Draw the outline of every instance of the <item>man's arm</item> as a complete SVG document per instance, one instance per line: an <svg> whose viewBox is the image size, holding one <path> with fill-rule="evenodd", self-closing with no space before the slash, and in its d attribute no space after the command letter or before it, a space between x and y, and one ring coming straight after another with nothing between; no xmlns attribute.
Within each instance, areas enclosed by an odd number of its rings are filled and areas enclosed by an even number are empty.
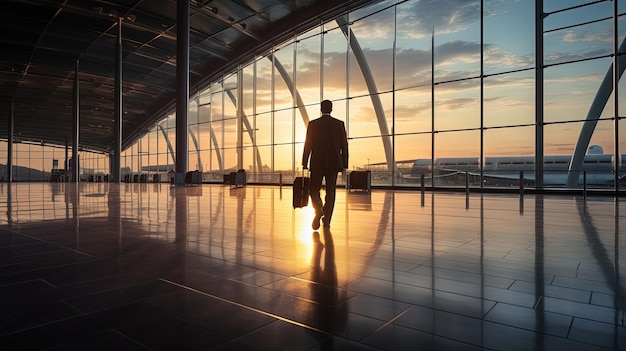
<svg viewBox="0 0 626 351"><path fill-rule="evenodd" d="M312 138L310 135L310 128L307 128L307 130L304 147L303 152L302 161L302 165L303 169L308 169L308 160L311 153L311 142Z"/></svg>
<svg viewBox="0 0 626 351"><path fill-rule="evenodd" d="M345 128L345 125L342 121L341 145L342 159L344 172L345 174L345 169L349 168L348 167L348 147L347 136Z"/></svg>

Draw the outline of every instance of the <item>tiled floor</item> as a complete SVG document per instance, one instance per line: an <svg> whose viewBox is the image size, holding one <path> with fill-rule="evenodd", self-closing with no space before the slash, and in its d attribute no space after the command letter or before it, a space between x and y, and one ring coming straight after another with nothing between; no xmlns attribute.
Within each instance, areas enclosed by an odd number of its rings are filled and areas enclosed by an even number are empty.
<svg viewBox="0 0 626 351"><path fill-rule="evenodd" d="M339 191L331 230L311 231L312 209L292 209L290 187L249 186L235 190L219 185L173 188L166 184L0 184L0 235L0 350L29 349L68 350L427 350L591 350L626 349L625 305L626 301L626 203L611 197L538 196L530 195L439 193L375 190L370 194Z"/></svg>

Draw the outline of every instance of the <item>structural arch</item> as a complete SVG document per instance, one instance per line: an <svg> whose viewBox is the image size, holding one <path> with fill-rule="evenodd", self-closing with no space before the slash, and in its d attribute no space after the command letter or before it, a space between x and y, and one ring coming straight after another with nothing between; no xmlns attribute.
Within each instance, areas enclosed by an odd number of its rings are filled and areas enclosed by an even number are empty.
<svg viewBox="0 0 626 351"><path fill-rule="evenodd" d="M373 75L360 45L356 37L353 32L349 27L346 17L342 16L336 19L336 21L346 37L354 54L367 86L377 119L385 153L388 170L392 172L396 170L393 158L393 152L389 130L386 119L384 110Z"/></svg>
<svg viewBox="0 0 626 351"><path fill-rule="evenodd" d="M590 107L578 138L573 156L569 166L567 181L566 187L570 188L577 187L586 152L600 116L613 90L613 64L611 64L608 69ZM617 64L618 62L618 82L621 77L626 67L626 55L618 55ZM618 52L626 52L626 36L618 48ZM614 155L614 162L621 162L619 155ZM616 166L614 169L618 169Z"/></svg>

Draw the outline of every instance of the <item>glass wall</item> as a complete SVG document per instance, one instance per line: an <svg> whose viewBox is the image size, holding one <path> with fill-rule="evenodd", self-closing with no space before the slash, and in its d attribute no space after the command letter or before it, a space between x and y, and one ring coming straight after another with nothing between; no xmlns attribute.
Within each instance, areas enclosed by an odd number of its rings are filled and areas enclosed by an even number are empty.
<svg viewBox="0 0 626 351"><path fill-rule="evenodd" d="M546 0L541 10L547 14L543 24L543 81L536 82L535 8L527 3L513 0L493 2L467 1L432 7L425 1L381 1L330 20L281 44L201 91L193 101L189 129L200 141L190 144L189 164L203 171L205 181L222 181L223 175L241 168L247 170L249 181L264 183L288 182L300 172L302 148L308 121L319 116L319 101L326 98L335 101L333 115L346 123L350 150L349 170L371 170L373 185L418 186L423 178L429 187L502 187L535 186L537 176L541 176L546 188L581 188L584 177L588 187L611 189L615 187L615 154L626 147L618 110L626 101L615 104L612 89L602 97L602 81L611 71L614 39L620 44L624 35L613 36L613 17L618 18L610 2L583 1L572 4L566 1ZM136 155L146 151L141 141L127 151ZM535 174L537 160L544 163L544 175ZM536 109L536 96L543 98L542 108ZM543 142L543 150L535 150L538 139ZM577 148L582 149L577 164L575 156Z"/></svg>
<svg viewBox="0 0 626 351"><path fill-rule="evenodd" d="M69 180L70 171L67 165L72 154L71 148L65 149L65 146L52 145L41 142L36 143L21 141L13 143L12 166L12 179L16 182L61 182ZM109 158L107 154L83 150L79 150L80 169L79 173L80 181L108 181L109 167ZM0 143L0 182L9 179L7 167L8 159L8 143L3 139Z"/></svg>
<svg viewBox="0 0 626 351"><path fill-rule="evenodd" d="M626 67L626 58L614 57L615 46L624 53L624 7L614 13L612 2L544 0L542 9L534 9L534 3L514 0L449 2L444 6L429 6L432 2L421 0L397 1L381 1L327 21L292 38L224 75L192 97L189 114L189 171L201 170L205 182L222 182L224 175L243 168L250 183L289 183L301 170L301 158L307 122L319 116L319 100L330 99L334 102L333 115L346 123L350 150L349 171L366 170L373 172L373 185L415 187L425 178L426 185L438 187L501 187L536 186L539 178L545 188L579 188L616 189L624 176L623 155L626 145L622 112L626 107L626 85L621 81L616 102L611 79ZM154 181L168 181L175 159L175 115L173 111L124 152L122 164L127 181L146 173ZM35 147L19 145L14 149L16 164L50 159ZM537 11L544 12L543 33L536 37ZM90 169L103 169L102 160L95 158ZM535 39L543 46L543 56L537 57ZM624 61L615 73L612 68L614 60ZM542 60L542 75L536 74L537 60ZM620 32L614 34L615 21Z"/></svg>

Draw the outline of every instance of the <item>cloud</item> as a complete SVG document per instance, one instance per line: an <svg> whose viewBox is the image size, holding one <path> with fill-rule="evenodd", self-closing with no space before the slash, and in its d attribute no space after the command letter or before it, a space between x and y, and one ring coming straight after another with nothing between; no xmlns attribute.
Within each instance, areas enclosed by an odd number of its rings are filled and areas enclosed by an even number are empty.
<svg viewBox="0 0 626 351"><path fill-rule="evenodd" d="M462 31L480 20L481 15L480 2L473 0L422 0L398 5L397 31L410 38L420 38L431 37L434 28L436 34L446 34ZM395 4L397 0L388 0L367 7L367 14L375 13L364 21L360 21L361 13L357 10L351 14L350 21L354 21L357 29L360 25L367 26L368 31L360 36L364 38L386 37L395 30L393 26L396 22L393 16L395 12L391 9L386 9ZM501 4L510 5L511 1L517 2L518 0L486 0L483 13L485 17L492 16L498 12L506 11L507 6L502 11L499 6Z"/></svg>
<svg viewBox="0 0 626 351"><path fill-rule="evenodd" d="M359 11L350 14L350 22L353 22L352 29L355 31L360 33L359 36L363 38L390 38L394 34L395 14L393 8L388 8L389 3L383 2L366 8L363 15L368 15L374 12L374 15L369 16L365 19L361 19L362 15ZM386 11L381 9L387 8Z"/></svg>
<svg viewBox="0 0 626 351"><path fill-rule="evenodd" d="M561 62L576 61L596 57L605 56L611 54L612 48L613 33L611 28L607 28L599 32L577 31L569 31L565 34L559 34L553 33L545 37L544 45L546 49L546 53L545 64L553 64Z"/></svg>
<svg viewBox="0 0 626 351"><path fill-rule="evenodd" d="M610 50L603 50L595 50L583 52L554 52L547 54L545 60L545 64L554 64L564 62L569 62L578 61L595 57L604 56L610 54Z"/></svg>
<svg viewBox="0 0 626 351"><path fill-rule="evenodd" d="M481 48L480 43L463 41L457 40L458 41L447 42L436 47L434 55L437 65L444 65L452 63L465 62L467 63L472 62L479 62Z"/></svg>
<svg viewBox="0 0 626 351"><path fill-rule="evenodd" d="M460 40L441 44L435 49L436 71L436 80L440 82L445 81L457 81L453 84L438 85L438 92L449 92L467 88L476 87L477 80L462 80L465 78L478 76L480 44ZM412 48L397 48L395 58L396 79L395 84L397 88L429 86L431 82L431 51ZM391 90L393 79L393 48L371 49L365 48L364 53L369 66L374 76L378 93ZM339 51L335 52L327 51L324 55L324 89L329 92L340 93L346 89L346 52ZM315 90L319 89L320 61L318 52L301 49L298 53L297 85L300 91ZM502 51L494 44L484 44L486 65L491 72L505 70L509 67L532 67L533 59ZM350 91L351 96L366 95L370 93L355 59L351 58ZM528 83L517 75L511 79L506 76L496 76L489 79L490 88L496 85L517 86ZM261 87L271 87L270 77L259 73L257 85L262 93ZM257 99L263 99L265 95L258 94ZM268 100L270 95L267 91Z"/></svg>
<svg viewBox="0 0 626 351"><path fill-rule="evenodd" d="M586 32L579 33L569 32L562 36L562 41L565 42L606 42L611 43L613 40L613 31L610 29L606 29L599 33L590 34Z"/></svg>
<svg viewBox="0 0 626 351"><path fill-rule="evenodd" d="M400 122L407 121L414 121L415 117L425 112L430 112L432 108L432 105L430 101L423 101L423 102L416 104L409 105L403 104L396 106L395 111L395 115L396 121ZM392 115L391 111L386 111L386 114L390 116Z"/></svg>
<svg viewBox="0 0 626 351"><path fill-rule="evenodd" d="M546 78L544 82L552 84L558 83L561 84L566 84L570 86L579 83L587 83L600 84L601 80L602 80L602 76L593 74L585 74L587 75L575 76L561 76ZM597 90L594 86L594 91Z"/></svg>
<svg viewBox="0 0 626 351"><path fill-rule="evenodd" d="M423 37L431 35L434 27L435 32L439 34L446 33L452 33L464 30L473 22L477 21L480 17L480 2L473 0L423 0L416 3L407 10L400 13L398 30L406 33L414 37Z"/></svg>
<svg viewBox="0 0 626 351"><path fill-rule="evenodd" d="M394 25L389 16L396 14L404 17L400 19L400 23L412 23L411 30L423 30L429 37L432 29L431 24L425 25L425 21L446 24L447 31L460 30L480 18L479 3L474 0L423 0L410 5L398 5L406 7L400 11L383 11L373 15L362 21L356 16L354 31L363 48L364 54L374 77L379 93L391 90L393 79L394 52L392 47L387 48L371 45L368 39L394 33L383 26ZM533 67L534 57L521 56L504 50L494 44L486 43L482 46L477 42L456 40L443 43L435 48L436 76L437 81L452 81L461 80L452 84L441 85L439 89L452 89L457 90L467 86L476 86L475 80L463 81L462 79L479 76L480 49L484 50L485 67L491 72L498 72L513 69ZM431 82L431 66L432 54L428 45L426 49L397 47L395 54L395 87L428 86ZM325 46L323 88L337 93L345 90L347 85L346 62L345 45L335 52L330 51L333 46ZM319 51L306 49L304 45L298 51L297 85L300 90L319 89L320 79L320 64ZM350 96L370 94L360 69L351 53L350 70ZM492 4L500 3L500 0L491 0L489 8L497 8ZM271 86L268 82L259 82L259 86ZM261 75L260 80L269 80L269 76ZM490 85L495 84L497 78L490 78ZM381 8L394 2L382 2ZM510 85L511 81L500 83Z"/></svg>
<svg viewBox="0 0 626 351"><path fill-rule="evenodd" d="M534 56L532 57L518 55L511 52L503 51L496 45L490 44L485 44L484 55L485 66L493 68L497 67L512 68L529 68L534 66Z"/></svg>
<svg viewBox="0 0 626 351"><path fill-rule="evenodd" d="M437 101L437 108L440 108L444 110L453 110L462 109L467 106L474 105L479 101L477 99L467 98L457 98L441 101Z"/></svg>

